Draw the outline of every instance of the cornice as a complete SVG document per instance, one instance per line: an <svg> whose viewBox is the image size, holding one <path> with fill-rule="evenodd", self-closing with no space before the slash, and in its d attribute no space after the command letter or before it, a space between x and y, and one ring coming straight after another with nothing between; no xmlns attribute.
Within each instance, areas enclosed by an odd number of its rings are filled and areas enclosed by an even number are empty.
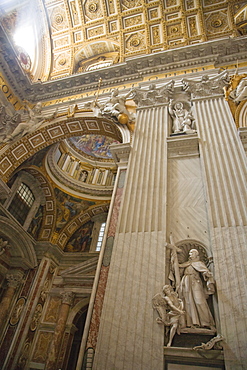
<svg viewBox="0 0 247 370"><path fill-rule="evenodd" d="M33 102L58 99L68 96L85 93L95 90L98 86L98 79L102 78L101 89L131 82L136 83L141 82L146 78L155 74L174 72L184 70L185 74L187 69L199 68L208 65L218 68L227 64L236 63L236 59L240 63L247 63L247 36L243 36L236 38L227 37L222 39L191 45L137 57L101 70L91 71L73 75L68 77L47 82L31 83L30 79L23 72L17 60L13 49L4 30L0 26L0 39L2 47L2 57L0 61L0 65L12 88L19 97Z"/></svg>

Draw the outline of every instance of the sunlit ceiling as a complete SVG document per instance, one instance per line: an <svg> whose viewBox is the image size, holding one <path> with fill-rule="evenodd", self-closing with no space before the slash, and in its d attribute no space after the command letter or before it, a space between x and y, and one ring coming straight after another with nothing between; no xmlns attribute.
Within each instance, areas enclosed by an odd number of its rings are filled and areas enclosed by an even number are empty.
<svg viewBox="0 0 247 370"><path fill-rule="evenodd" d="M25 71L35 80L39 79L43 81L55 79L87 71L104 68L114 64L123 62L136 56L154 53L176 47L193 44L230 35L236 36L237 31L234 21L234 14L247 2L235 0L126 0L6 0L2 0L1 5L2 23L16 45L20 62Z"/></svg>

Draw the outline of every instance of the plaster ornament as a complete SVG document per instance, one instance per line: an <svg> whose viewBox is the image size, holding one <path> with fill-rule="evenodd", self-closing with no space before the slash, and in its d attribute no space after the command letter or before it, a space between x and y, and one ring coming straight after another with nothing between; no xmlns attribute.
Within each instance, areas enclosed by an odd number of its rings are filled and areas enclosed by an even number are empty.
<svg viewBox="0 0 247 370"><path fill-rule="evenodd" d="M200 81L196 81L188 79L183 79L182 82L183 86L183 90L187 92L190 92L193 98L208 97L206 96L217 95L223 95L223 88L227 85L228 85L230 79L229 78L228 72L224 71L223 72L218 74L217 76L210 78L206 75L202 76Z"/></svg>
<svg viewBox="0 0 247 370"><path fill-rule="evenodd" d="M162 291L162 292L155 295L152 300L153 308L157 310L159 316L156 320L158 324L163 324L168 327L170 327L169 338L167 345L169 348L172 344L173 339L176 332L180 335L180 329L183 325L184 317L183 304L182 299L178 298L178 294L174 291L171 285L164 285Z"/></svg>
<svg viewBox="0 0 247 370"><path fill-rule="evenodd" d="M133 88L131 89L132 93L131 97L133 100L139 107L144 106L152 106L158 104L167 103L168 99L172 94L174 90L174 83L175 83L172 79L170 82L166 84L159 88L158 87L157 89L155 84L150 84L147 90L139 88Z"/></svg>
<svg viewBox="0 0 247 370"><path fill-rule="evenodd" d="M185 104L183 102L179 101L174 104L173 98L172 100L171 98L168 109L173 121L172 130L173 134L184 133L189 134L196 133L195 126L195 122L194 118L192 114L189 110L185 108Z"/></svg>
<svg viewBox="0 0 247 370"><path fill-rule="evenodd" d="M32 109L27 106L28 115L28 119L24 122L20 122L16 127L3 141L8 143L9 142L14 141L27 134L31 133L35 131L47 120L52 119L56 117L57 111L55 111L52 115L48 117L44 117L42 113L42 103L38 102Z"/></svg>

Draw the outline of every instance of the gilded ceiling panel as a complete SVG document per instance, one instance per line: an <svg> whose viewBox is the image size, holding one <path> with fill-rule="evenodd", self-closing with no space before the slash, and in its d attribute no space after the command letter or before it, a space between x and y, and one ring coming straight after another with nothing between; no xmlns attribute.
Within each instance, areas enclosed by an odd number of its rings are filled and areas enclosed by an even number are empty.
<svg viewBox="0 0 247 370"><path fill-rule="evenodd" d="M132 56L152 53L176 47L214 39L220 36L236 36L237 31L234 22L234 15L243 2L238 0L145 0L44 0L50 33L47 37L51 37L52 42L50 70L50 79L55 79L84 71L88 66L88 57L92 58L92 64L96 63L94 57L99 56L108 60L106 55L107 51L98 49L99 41L103 41L109 45L114 41L118 46L118 56L111 59L113 63L123 62ZM16 9L7 14L3 21L9 33L18 19L18 5ZM40 0L32 0L37 3L37 7L40 6ZM98 64L98 68L103 68L106 64ZM82 53L78 62L78 52ZM87 50L91 50L89 56ZM82 66L85 61L86 67ZM79 62L80 68L76 67Z"/></svg>

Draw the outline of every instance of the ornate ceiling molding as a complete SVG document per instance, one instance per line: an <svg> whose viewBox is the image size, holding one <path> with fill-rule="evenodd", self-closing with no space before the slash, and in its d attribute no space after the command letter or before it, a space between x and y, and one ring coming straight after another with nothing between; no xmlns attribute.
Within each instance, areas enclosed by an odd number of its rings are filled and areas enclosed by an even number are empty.
<svg viewBox="0 0 247 370"><path fill-rule="evenodd" d="M99 78L102 78L101 88L103 89L129 82L135 84L139 83L151 76L179 71L185 74L188 70L204 68L206 66L214 66L214 68L226 67L231 64L235 64L238 59L239 64L247 62L247 36L235 38L226 37L226 38L193 45L183 46L175 49L163 51L143 56L137 56L124 62L98 70L86 72L48 82L41 83L31 83L30 79L25 75L17 61L14 51L10 44L7 35L1 26L0 28L0 40L2 47L2 57L0 61L0 65L16 94L22 99L26 99L32 102L59 99L67 96L85 93L95 90L97 91Z"/></svg>

